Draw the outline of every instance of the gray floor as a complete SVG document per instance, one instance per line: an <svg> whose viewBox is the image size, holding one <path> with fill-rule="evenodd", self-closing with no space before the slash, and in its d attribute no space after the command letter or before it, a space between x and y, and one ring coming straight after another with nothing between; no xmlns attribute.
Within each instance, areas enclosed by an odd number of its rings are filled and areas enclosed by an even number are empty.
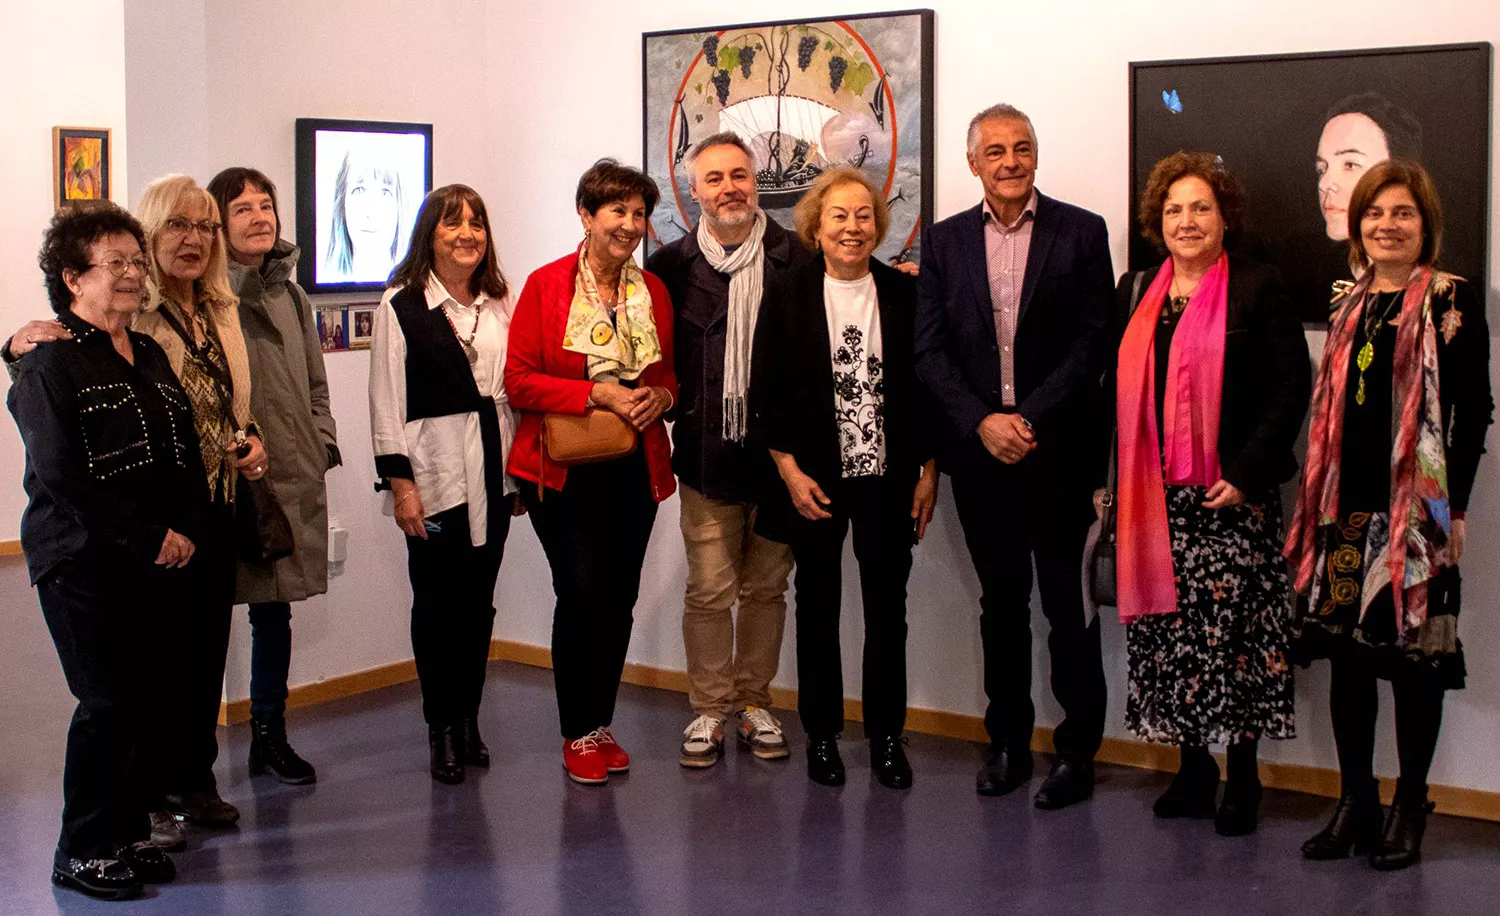
<svg viewBox="0 0 1500 916"><path fill-rule="evenodd" d="M0 705L0 913L341 914L787 914L793 913L1320 914L1448 914L1496 912L1500 894L1500 825L1445 818L1433 820L1423 866L1386 876L1357 861L1308 864L1296 854L1299 841L1322 826L1326 800L1269 792L1257 836L1219 839L1208 822L1154 822L1148 807L1165 782L1161 775L1105 766L1094 802L1053 814L1033 810L1027 794L980 800L971 789L978 748L960 741L913 736L916 788L894 793L872 783L855 726L843 743L850 784L837 791L806 780L794 715L785 716L799 753L791 761L765 762L737 752L712 770L686 771L676 764L676 744L687 710L680 694L624 687L615 731L634 758L634 772L598 789L571 785L561 769L550 672L499 662L492 667L483 722L495 766L455 788L433 784L425 770L425 734L414 684L297 712L291 722L297 745L321 770L317 786L295 788L248 777L244 763L249 733L243 725L222 732L221 788L245 815L236 831L191 834L191 849L177 858L183 877L136 902L103 903L52 888L47 879L60 802L59 777L67 704L14 694Z"/></svg>

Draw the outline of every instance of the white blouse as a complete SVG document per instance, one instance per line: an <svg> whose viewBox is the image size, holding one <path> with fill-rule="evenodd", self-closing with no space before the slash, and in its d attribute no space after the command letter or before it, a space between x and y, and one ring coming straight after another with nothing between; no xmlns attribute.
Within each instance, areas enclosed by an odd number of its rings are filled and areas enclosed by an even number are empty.
<svg viewBox="0 0 1500 916"><path fill-rule="evenodd" d="M885 471L883 347L876 286L872 273L853 281L840 280L824 274L825 311L831 348L834 384L834 407L838 421L843 478L882 475Z"/></svg>
<svg viewBox="0 0 1500 916"><path fill-rule="evenodd" d="M486 543L488 506L484 469L484 452L477 412L411 420L406 420L406 340L390 302L400 289L387 289L374 316L369 387L372 437L375 455L406 455L412 464L414 480L426 517L467 502L472 544L477 547ZM506 463L515 437L516 421L504 388L504 372L514 299L508 295L500 302L481 294L470 307L458 305L434 274L430 274L424 291L428 309L443 308L464 341L479 318L473 345L479 357L472 365L477 390L496 401L502 450L501 463ZM503 491L508 495L519 489L507 474Z"/></svg>

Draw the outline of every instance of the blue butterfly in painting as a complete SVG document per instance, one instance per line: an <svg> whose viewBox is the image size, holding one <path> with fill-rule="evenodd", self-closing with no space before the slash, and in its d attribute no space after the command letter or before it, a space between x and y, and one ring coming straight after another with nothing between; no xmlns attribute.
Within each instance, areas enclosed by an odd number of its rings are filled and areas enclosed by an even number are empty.
<svg viewBox="0 0 1500 916"><path fill-rule="evenodd" d="M1167 110L1174 114L1181 114L1183 109L1182 103L1176 89L1162 91L1162 101Z"/></svg>

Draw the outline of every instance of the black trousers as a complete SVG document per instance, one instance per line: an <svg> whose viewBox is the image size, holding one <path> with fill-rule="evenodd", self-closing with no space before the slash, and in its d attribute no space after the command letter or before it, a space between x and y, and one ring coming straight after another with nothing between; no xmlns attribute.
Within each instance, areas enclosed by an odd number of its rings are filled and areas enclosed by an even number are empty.
<svg viewBox="0 0 1500 916"><path fill-rule="evenodd" d="M1376 671L1353 652L1331 659L1330 711L1344 794L1355 794L1374 780L1373 764L1379 701ZM1400 770L1397 795L1425 801L1428 775L1439 737L1445 692L1441 681L1431 672L1425 671L1412 664L1409 670L1397 672L1390 680L1394 703L1396 740Z"/></svg>
<svg viewBox="0 0 1500 916"><path fill-rule="evenodd" d="M539 494L536 484L522 483L522 496L550 566L556 599L552 635L552 660L562 736L574 740L612 722L618 688L628 648L645 555L657 511L644 455L638 452L613 461L570 468L564 488Z"/></svg>
<svg viewBox="0 0 1500 916"><path fill-rule="evenodd" d="M495 614L494 593L509 529L512 498L508 497L490 513L486 543L478 548L472 545L467 503L434 514L426 520L427 538L406 537L409 575L413 591L411 639L422 694L424 720L431 726L455 725L478 715L487 669Z"/></svg>
<svg viewBox="0 0 1500 916"><path fill-rule="evenodd" d="M910 516L915 478L866 477L841 479L825 489L832 519L797 524L790 542L796 565L795 586L799 714L806 733L813 738L833 737L842 731L844 717L840 633L843 543L852 526L865 624L862 675L862 697L866 735L873 737L898 737L904 729L907 697L906 656L906 608L907 584L912 564L913 522Z"/></svg>
<svg viewBox="0 0 1500 916"><path fill-rule="evenodd" d="M66 560L37 583L38 597L69 688L78 702L69 728L63 778L64 802L58 858L111 857L118 846L146 839L149 834L148 812L159 801L163 743L162 691L157 682L160 655L177 647L177 624L189 580L188 571Z"/></svg>
<svg viewBox="0 0 1500 916"><path fill-rule="evenodd" d="M195 553L184 570L188 578L188 597L174 624L179 634L180 652L158 656L172 661L176 679L165 683L159 668L154 676L168 721L168 749L163 772L164 791L174 794L217 790L213 768L218 752L217 734L236 585L236 565L232 507L213 505L195 543Z"/></svg>
<svg viewBox="0 0 1500 916"><path fill-rule="evenodd" d="M1055 747L1059 756L1091 760L1101 744L1106 710L1106 688L1101 657L1099 620L1084 626L1081 572L1083 548L1093 516L1090 488L1051 460L1033 455L1014 467L996 461L982 469L956 470L952 476L954 501L981 588L981 635L984 653L984 685L989 702L984 721L992 744L1019 752L1030 746L1036 716L1031 696L1032 670L1031 598L1033 557L1044 614L1051 628L1048 636L1052 691L1064 712L1064 721L1055 729Z"/></svg>

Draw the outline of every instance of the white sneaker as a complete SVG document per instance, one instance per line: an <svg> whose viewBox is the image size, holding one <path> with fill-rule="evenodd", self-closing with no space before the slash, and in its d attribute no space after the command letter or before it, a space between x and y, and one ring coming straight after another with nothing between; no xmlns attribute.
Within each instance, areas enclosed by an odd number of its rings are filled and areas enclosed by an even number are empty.
<svg viewBox="0 0 1500 916"><path fill-rule="evenodd" d="M680 750L679 762L683 767L704 768L714 765L722 755L724 736L724 719L709 715L700 715L693 720L684 731L684 738Z"/></svg>
<svg viewBox="0 0 1500 916"><path fill-rule="evenodd" d="M779 721L767 710L749 705L739 714L738 737L741 744L750 749L758 759L778 759L787 757L791 754Z"/></svg>

